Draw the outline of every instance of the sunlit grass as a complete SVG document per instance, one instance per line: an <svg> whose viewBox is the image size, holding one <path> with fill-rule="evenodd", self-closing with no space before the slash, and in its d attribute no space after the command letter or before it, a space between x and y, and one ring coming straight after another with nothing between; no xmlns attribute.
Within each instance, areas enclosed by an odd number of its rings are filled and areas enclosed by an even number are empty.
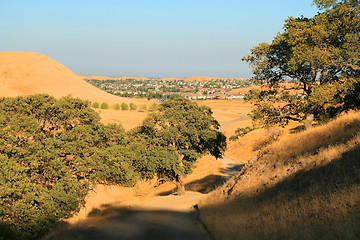
<svg viewBox="0 0 360 240"><path fill-rule="evenodd" d="M201 218L216 239L359 239L360 233L360 114L356 112L333 121L326 125L296 134L285 134L280 140L261 149L236 177L220 188L199 204L200 208Z"/></svg>

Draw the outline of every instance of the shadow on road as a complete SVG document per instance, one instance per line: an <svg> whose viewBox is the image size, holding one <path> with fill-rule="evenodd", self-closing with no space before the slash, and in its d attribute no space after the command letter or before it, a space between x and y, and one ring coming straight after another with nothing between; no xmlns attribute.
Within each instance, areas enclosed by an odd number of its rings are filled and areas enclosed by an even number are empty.
<svg viewBox="0 0 360 240"><path fill-rule="evenodd" d="M216 175L212 174L205 177L201 179L195 180L191 182L186 184L185 187L187 191L199 192L205 194L206 194L212 191L217 187L222 185L225 181L225 177L221 175ZM174 187L173 189L168 191L162 192L157 195L161 196L165 196L176 193L176 188Z"/></svg>
<svg viewBox="0 0 360 240"><path fill-rule="evenodd" d="M157 210L149 210L125 208L113 207L109 207L102 210L94 209L89 215L89 220L68 227L68 229L62 232L56 237L50 238L56 240L106 240L135 240L139 239L144 240L163 240L168 239L175 240L179 239L194 240L202 240L211 239L201 225L196 219L194 213L190 212L184 212Z"/></svg>

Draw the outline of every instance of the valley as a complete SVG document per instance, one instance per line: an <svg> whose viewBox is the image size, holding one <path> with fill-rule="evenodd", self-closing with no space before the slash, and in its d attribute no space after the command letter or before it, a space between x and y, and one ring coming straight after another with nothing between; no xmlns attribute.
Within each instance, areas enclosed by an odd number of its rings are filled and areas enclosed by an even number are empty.
<svg viewBox="0 0 360 240"><path fill-rule="evenodd" d="M177 195L175 183L156 177L146 180L139 180L133 187L126 187L119 184L94 184L84 199L85 203L73 216L61 219L61 223L44 236L44 240L57 239L68 240L93 239L239 239L262 239L270 236L286 238L331 238L337 234L354 239L358 237L359 189L359 153L360 115L358 111L350 111L324 125L313 121L314 128L303 132L303 124L292 121L284 128L257 129L235 141L227 141L227 147L222 159L217 159L207 154L198 159L192 172L184 177L183 181L187 191L184 195ZM92 108L100 117L99 121L103 124L120 124L128 132L141 125L150 113L156 113L157 109L149 109L152 104L160 105L157 100L114 96L91 85L55 61L39 54L16 52L0 52L0 97L26 96L42 93L50 94L59 100L71 96L86 99L90 105L96 102L109 104L109 108ZM212 115L220 125L220 130L228 139L235 133L236 129L251 126L252 122L248 115L255 106L241 99L216 100L191 100L199 106L207 105L211 110ZM139 107L135 110L115 110L114 105L122 103L134 103ZM235 92L248 91L251 87L234 89ZM292 226L301 226L305 233ZM35 161L31 166L38 166Z"/></svg>

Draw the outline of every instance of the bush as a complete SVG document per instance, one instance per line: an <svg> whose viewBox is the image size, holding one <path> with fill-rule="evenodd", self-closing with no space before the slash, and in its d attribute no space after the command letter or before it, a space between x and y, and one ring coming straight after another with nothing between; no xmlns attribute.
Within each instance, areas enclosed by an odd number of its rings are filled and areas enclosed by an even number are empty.
<svg viewBox="0 0 360 240"><path fill-rule="evenodd" d="M114 110L120 110L120 104L118 103L117 102L114 106Z"/></svg>
<svg viewBox="0 0 360 240"><path fill-rule="evenodd" d="M136 110L137 109L137 105L133 103L130 103L130 110Z"/></svg>
<svg viewBox="0 0 360 240"><path fill-rule="evenodd" d="M129 110L129 108L128 104L124 103L122 103L121 106L121 110Z"/></svg>
<svg viewBox="0 0 360 240"><path fill-rule="evenodd" d="M99 108L100 106L98 102L94 102L92 106L94 108Z"/></svg>
<svg viewBox="0 0 360 240"><path fill-rule="evenodd" d="M109 107L109 105L105 102L104 101L101 105L101 109L108 109Z"/></svg>

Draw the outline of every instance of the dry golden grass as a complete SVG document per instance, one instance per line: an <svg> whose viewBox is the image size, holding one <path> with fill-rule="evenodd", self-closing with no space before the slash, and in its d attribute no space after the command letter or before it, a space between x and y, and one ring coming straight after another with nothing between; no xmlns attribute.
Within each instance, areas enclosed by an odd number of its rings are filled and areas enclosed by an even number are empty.
<svg viewBox="0 0 360 240"><path fill-rule="evenodd" d="M227 137L232 136L237 128L251 125L251 120L246 117L252 108L252 105L241 100L211 100L207 101L196 101L200 105L207 105L212 109L214 118L222 125L225 126L221 129ZM125 111L109 109L95 109L100 115L102 120L101 121L106 124L111 123L115 123L122 124L125 129L128 130L137 126L145 119L149 112L148 110L140 111L139 110L133 111ZM151 104L155 102L154 100L148 102L144 102L138 105L139 109L141 105L146 104L148 109ZM144 101L146 100L136 99L136 101ZM130 103L133 99L129 98Z"/></svg>
<svg viewBox="0 0 360 240"><path fill-rule="evenodd" d="M205 101L196 101L198 105L204 105L208 106L212 109L214 118L222 125L221 130L227 137L234 135L235 130L240 127L245 127L251 125L251 120L246 116L251 110L253 108L252 104L244 102L244 100L207 100Z"/></svg>
<svg viewBox="0 0 360 240"><path fill-rule="evenodd" d="M248 163L240 173L199 203L201 218L216 239L359 239L360 231L360 112L355 112L333 121L326 125L317 127L297 134L284 134L280 140L269 145L258 151L256 156Z"/></svg>
<svg viewBox="0 0 360 240"><path fill-rule="evenodd" d="M292 94L294 94L303 93L302 86L296 83L280 83L279 86L278 90L281 91L288 91ZM229 92L233 93L245 93L252 89L265 90L269 90L269 86L267 85L259 85L255 86L247 87L236 89L234 89Z"/></svg>
<svg viewBox="0 0 360 240"><path fill-rule="evenodd" d="M121 98L110 94L97 88L86 82L63 65L56 61L48 57L38 53L15 51L9 52L0 52L0 97L12 97L22 95L36 94L43 93L49 94L57 98L70 95L95 102L105 102L110 105L124 102L128 103L133 102L137 104L143 103L142 101L126 98Z"/></svg>
<svg viewBox="0 0 360 240"><path fill-rule="evenodd" d="M117 124L121 124L124 128L125 130L129 130L135 127L140 125L142 122L147 116L149 112L147 111L139 111L135 110L131 111L132 110L124 111L120 110L104 109L93 109L97 112L98 112L101 118L101 122L105 124L115 123Z"/></svg>

